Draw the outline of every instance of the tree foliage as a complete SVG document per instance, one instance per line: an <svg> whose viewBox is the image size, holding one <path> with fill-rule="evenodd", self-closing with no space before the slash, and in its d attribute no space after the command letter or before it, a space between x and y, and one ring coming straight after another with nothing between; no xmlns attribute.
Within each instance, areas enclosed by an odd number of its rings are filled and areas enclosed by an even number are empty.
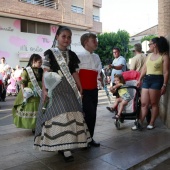
<svg viewBox="0 0 170 170"><path fill-rule="evenodd" d="M95 52L99 55L102 62L102 65L106 65L111 63L113 59L113 55L112 51L113 47L117 47L120 48L121 52L121 55L125 57L128 62L130 55L130 50L128 49L132 48L129 46L129 37L130 39L129 33L123 30L120 30L116 33L112 32L110 33L106 33L100 34L96 37L98 37L98 48Z"/></svg>
<svg viewBox="0 0 170 170"><path fill-rule="evenodd" d="M145 36L141 39L141 43L144 41L149 41L154 38L158 36L154 35L147 35L149 36Z"/></svg>

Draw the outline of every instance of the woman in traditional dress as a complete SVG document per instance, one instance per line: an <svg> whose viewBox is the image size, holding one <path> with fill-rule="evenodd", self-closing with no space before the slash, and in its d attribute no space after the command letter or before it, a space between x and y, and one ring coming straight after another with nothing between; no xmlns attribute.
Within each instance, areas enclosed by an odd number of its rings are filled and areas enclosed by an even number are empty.
<svg viewBox="0 0 170 170"><path fill-rule="evenodd" d="M71 43L71 38L72 34L71 30L67 27L59 27L57 31L55 39L56 39L58 43L57 47L55 47L55 40L53 46L54 48L49 49L44 53L45 59L42 66L44 69L44 74L45 76L45 71L58 73L61 77L61 81L52 91L52 95L47 97L48 92L44 84L48 83L43 75L43 80L42 91L43 95L39 107L36 128L35 133L34 148L43 151L60 151L64 157L66 162L73 161L74 159L71 152L72 149L79 148L87 147L89 142L91 141L90 135L82 113L81 98L82 89L79 78L77 70L78 70L78 63L80 62L76 54L72 51L67 49ZM49 103L44 113L42 109L47 98L49 97ZM49 82L52 86L54 84Z"/></svg>
<svg viewBox="0 0 170 170"><path fill-rule="evenodd" d="M42 81L43 69L41 68L42 62L42 58L40 55L36 54L32 54L30 58L27 66L25 70L24 68L22 75L21 76L21 88L17 96L12 110L13 114L13 121L16 126L17 127L19 128L32 129L34 133L34 131L36 123L37 113L40 100L40 98L42 90L41 91L42 85ZM30 91L34 93L28 99L28 91Z"/></svg>

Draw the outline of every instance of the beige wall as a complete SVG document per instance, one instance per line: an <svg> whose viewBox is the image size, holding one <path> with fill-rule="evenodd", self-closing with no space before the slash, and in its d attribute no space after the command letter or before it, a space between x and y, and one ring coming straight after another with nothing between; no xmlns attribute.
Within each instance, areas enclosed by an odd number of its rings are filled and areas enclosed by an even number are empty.
<svg viewBox="0 0 170 170"><path fill-rule="evenodd" d="M72 0L72 5L84 8L84 0Z"/></svg>
<svg viewBox="0 0 170 170"><path fill-rule="evenodd" d="M168 0L158 0L158 23L159 27L158 28L158 32L159 36L165 36L168 40L170 45L170 9L170 1ZM170 127L170 80L167 87L166 95L165 93L165 95L161 97L160 104L160 116L162 120L169 129Z"/></svg>

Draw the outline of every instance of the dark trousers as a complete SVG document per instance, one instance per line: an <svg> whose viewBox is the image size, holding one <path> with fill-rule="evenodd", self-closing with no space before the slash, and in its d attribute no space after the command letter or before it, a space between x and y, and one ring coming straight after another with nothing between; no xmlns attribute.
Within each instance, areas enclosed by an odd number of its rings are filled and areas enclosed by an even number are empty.
<svg viewBox="0 0 170 170"><path fill-rule="evenodd" d="M0 88L0 99L1 99L3 91L3 85L1 83Z"/></svg>
<svg viewBox="0 0 170 170"><path fill-rule="evenodd" d="M91 137L93 137L94 131L96 120L97 105L98 103L98 89L93 89L95 90L83 90L83 100L82 98L83 106L83 111L85 115L85 120L89 130Z"/></svg>
<svg viewBox="0 0 170 170"><path fill-rule="evenodd" d="M6 95L6 89L2 86L4 85L0 85L0 100L5 101Z"/></svg>

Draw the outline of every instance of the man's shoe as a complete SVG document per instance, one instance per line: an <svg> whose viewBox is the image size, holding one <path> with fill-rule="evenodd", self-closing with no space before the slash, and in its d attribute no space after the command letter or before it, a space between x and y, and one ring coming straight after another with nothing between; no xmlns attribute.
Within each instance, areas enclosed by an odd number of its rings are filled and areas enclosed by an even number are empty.
<svg viewBox="0 0 170 170"><path fill-rule="evenodd" d="M89 147L93 146L96 147L100 147L100 143L96 142L93 140L89 143L90 146Z"/></svg>

